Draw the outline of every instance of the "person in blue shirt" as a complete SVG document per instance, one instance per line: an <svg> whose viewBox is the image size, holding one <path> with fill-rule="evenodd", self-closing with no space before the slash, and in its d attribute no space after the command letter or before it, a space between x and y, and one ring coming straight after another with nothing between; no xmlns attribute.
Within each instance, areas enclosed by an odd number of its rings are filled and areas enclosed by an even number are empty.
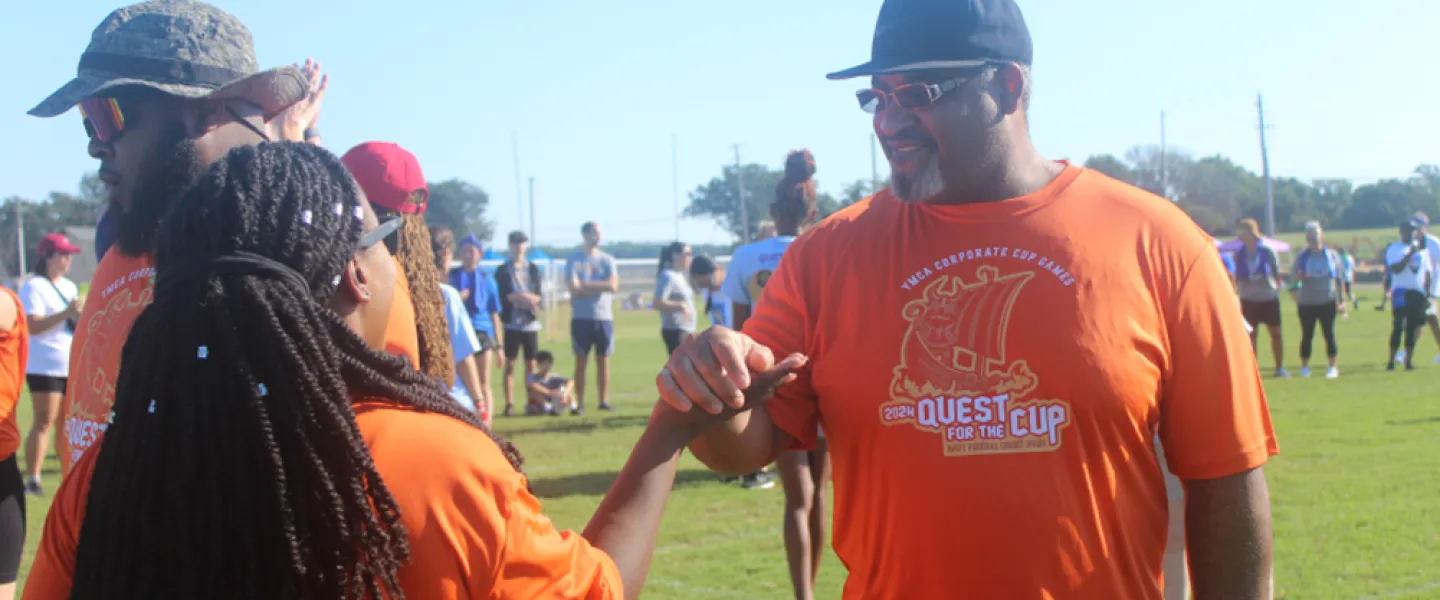
<svg viewBox="0 0 1440 600"><path fill-rule="evenodd" d="M501 366L503 358L499 350L502 344L501 309L500 299L495 279L482 269L480 263L483 256L483 245L475 234L469 234L460 242L458 250L461 266L449 272L449 284L458 290L480 348L475 356L481 387L486 395L485 401L489 407L491 384L491 355L495 356L495 367Z"/></svg>
<svg viewBox="0 0 1440 600"><path fill-rule="evenodd" d="M446 326L454 356L456 377L449 393L458 403L474 412L488 425L491 420L491 408L489 388L480 380L479 365L484 363L476 356L481 350L481 344L472 326L472 322L460 293L455 287L446 283L440 283L441 292L445 302L444 311ZM431 227L430 231L432 251L441 274L445 274L454 254L455 244L453 233L449 229L441 227Z"/></svg>

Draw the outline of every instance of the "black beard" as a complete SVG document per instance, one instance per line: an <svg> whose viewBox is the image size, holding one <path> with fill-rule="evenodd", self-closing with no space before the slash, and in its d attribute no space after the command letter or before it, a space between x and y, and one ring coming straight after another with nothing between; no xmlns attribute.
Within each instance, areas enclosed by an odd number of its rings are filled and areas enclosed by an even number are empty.
<svg viewBox="0 0 1440 600"><path fill-rule="evenodd" d="M154 163L154 169L144 175L136 187L128 211L113 205L115 237L115 244L124 255L139 256L153 251L158 230L163 220L188 189L204 172L206 165L202 164L194 141L188 138L183 124L176 123L176 127L167 135L168 143L163 145L157 155L164 158Z"/></svg>

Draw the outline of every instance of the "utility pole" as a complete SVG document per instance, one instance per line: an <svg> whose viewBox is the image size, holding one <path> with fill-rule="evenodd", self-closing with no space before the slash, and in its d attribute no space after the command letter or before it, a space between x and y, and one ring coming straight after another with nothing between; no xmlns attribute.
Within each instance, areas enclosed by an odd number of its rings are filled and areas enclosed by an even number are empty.
<svg viewBox="0 0 1440 600"><path fill-rule="evenodd" d="M15 209L17 233L18 257L19 272L17 273L17 277L22 276L26 271L26 257L23 224L22 202L18 196L13 201Z"/></svg>
<svg viewBox="0 0 1440 600"><path fill-rule="evenodd" d="M675 240L680 240L680 222L681 216L680 199L678 177L678 136L672 133L672 188L673 188Z"/></svg>
<svg viewBox="0 0 1440 600"><path fill-rule="evenodd" d="M871 164L872 170L872 187L870 191L872 195L878 192L879 186L877 162L877 142L876 135L872 133L870 137Z"/></svg>
<svg viewBox="0 0 1440 600"><path fill-rule="evenodd" d="M1265 189L1265 220L1266 236L1273 238L1275 234L1275 220L1273 191L1268 160L1268 151L1266 141L1266 127L1263 108L1263 97L1257 92L1257 104L1262 162L1262 173Z"/></svg>
<svg viewBox="0 0 1440 600"><path fill-rule="evenodd" d="M518 149L518 135L516 131L512 130L512 151L514 167L515 188L517 196L517 230L522 229L524 221L524 200L523 191L521 187L521 172Z"/></svg>
<svg viewBox="0 0 1440 600"><path fill-rule="evenodd" d="M1161 185L1162 195L1168 199L1170 199L1168 183L1168 168L1167 153L1166 130L1166 118L1165 111L1162 110L1160 114L1160 151L1161 173Z"/></svg>
<svg viewBox="0 0 1440 600"><path fill-rule="evenodd" d="M736 176L737 182L737 196L739 204L739 213L741 225L742 237L742 243L747 244L750 242L750 234L749 230L747 202L745 196L743 173L742 166L740 160L740 147L737 143L734 147Z"/></svg>
<svg viewBox="0 0 1440 600"><path fill-rule="evenodd" d="M529 204L530 218L530 237L532 248L538 248L538 241L536 237L535 195L534 191L535 177L529 177L529 194L530 200Z"/></svg>

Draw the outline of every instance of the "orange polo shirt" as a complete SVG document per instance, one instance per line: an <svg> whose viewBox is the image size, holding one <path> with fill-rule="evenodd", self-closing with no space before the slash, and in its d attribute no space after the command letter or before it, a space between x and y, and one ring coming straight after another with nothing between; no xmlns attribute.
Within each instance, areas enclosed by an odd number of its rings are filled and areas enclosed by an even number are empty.
<svg viewBox="0 0 1440 600"><path fill-rule="evenodd" d="M28 358L29 331L22 306L16 294L7 288L1 288L0 302L12 302L16 316L14 324L8 329L0 332L0 460L8 459L16 454L21 444L21 436L17 421L16 409L25 383L25 371Z"/></svg>
<svg viewBox="0 0 1440 600"><path fill-rule="evenodd" d="M410 599L572 598L596 600L623 598L621 578L609 556L572 531L559 532L540 509L539 501L528 491L525 477L513 469L490 438L475 428L445 416L421 412L369 400L355 405L357 423L386 487L397 501L409 540L411 557L399 574L401 588ZM98 447L84 454L57 491L23 595L26 600L68 599L73 582L75 554Z"/></svg>
<svg viewBox="0 0 1440 600"><path fill-rule="evenodd" d="M63 472L68 472L80 455L95 442L108 425L108 417L114 402L115 388L124 343L136 318L153 300L154 260L151 254L131 258L116 250L106 253L97 267L73 338L68 386L62 408L62 432L56 442L56 449ZM418 340L414 312L407 282L397 260L397 287L387 334L387 352L410 357L412 365L418 366Z"/></svg>
<svg viewBox="0 0 1440 600"><path fill-rule="evenodd" d="M766 405L776 425L796 438L798 448L811 448L822 423L835 466L835 550L850 571L844 598L1029 598L1159 600L1167 521L1166 491L1152 440L1159 434L1172 470L1183 479L1216 479L1262 466L1277 449L1255 360L1229 280L1209 238L1174 204L1093 171L1067 165L1056 180L1033 194L1000 202L949 206L903 203L886 190L825 220L789 247L744 330L779 356L799 351L811 358L799 378Z"/></svg>

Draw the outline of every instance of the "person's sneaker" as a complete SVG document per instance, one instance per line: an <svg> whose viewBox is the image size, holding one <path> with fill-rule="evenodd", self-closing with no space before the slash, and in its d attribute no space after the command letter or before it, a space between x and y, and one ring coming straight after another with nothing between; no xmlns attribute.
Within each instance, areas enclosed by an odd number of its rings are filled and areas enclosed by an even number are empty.
<svg viewBox="0 0 1440 600"><path fill-rule="evenodd" d="M1307 378L1311 376L1311 369L1307 366L1305 366L1300 369L1299 373L1301 377Z"/></svg>
<svg viewBox="0 0 1440 600"><path fill-rule="evenodd" d="M514 412L514 408L513 404L507 404L503 411L502 416L509 417L513 416Z"/></svg>
<svg viewBox="0 0 1440 600"><path fill-rule="evenodd" d="M571 415L576 416L580 416L584 414L584 409L576 404L572 404L570 407L570 411Z"/></svg>
<svg viewBox="0 0 1440 600"><path fill-rule="evenodd" d="M746 490L769 489L775 487L775 475L764 472L758 472L743 477L741 485Z"/></svg>
<svg viewBox="0 0 1440 600"><path fill-rule="evenodd" d="M1388 362L1386 367L1386 371L1390 371L1392 372L1396 370L1396 363L1393 361L1389 361L1391 362Z"/></svg>
<svg viewBox="0 0 1440 600"><path fill-rule="evenodd" d="M1328 379L1335 379L1339 377L1339 372L1337 367L1330 367L1327 371L1325 377Z"/></svg>
<svg viewBox="0 0 1440 600"><path fill-rule="evenodd" d="M614 411L613 406L606 402L601 401L598 405L598 408L603 411Z"/></svg>
<svg viewBox="0 0 1440 600"><path fill-rule="evenodd" d="M27 477L25 485L25 491L31 495L38 497L42 497L46 495L39 479L34 477Z"/></svg>
<svg viewBox="0 0 1440 600"><path fill-rule="evenodd" d="M1275 370L1275 377L1285 379L1291 378L1289 373L1284 367L1280 367Z"/></svg>
<svg viewBox="0 0 1440 600"><path fill-rule="evenodd" d="M1406 359L1406 351L1402 348L1396 352L1395 359L1396 362L1404 362Z"/></svg>
<svg viewBox="0 0 1440 600"><path fill-rule="evenodd" d="M1405 366L1405 370L1408 371L1415 371L1416 367L1411 363L1406 363Z"/></svg>

